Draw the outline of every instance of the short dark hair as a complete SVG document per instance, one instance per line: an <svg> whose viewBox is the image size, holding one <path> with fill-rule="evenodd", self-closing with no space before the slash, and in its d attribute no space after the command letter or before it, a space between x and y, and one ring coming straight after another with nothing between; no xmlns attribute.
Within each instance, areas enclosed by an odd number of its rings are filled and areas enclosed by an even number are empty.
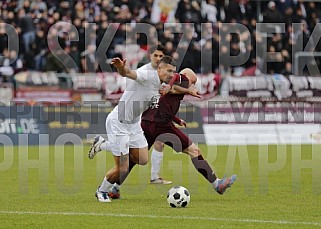
<svg viewBox="0 0 321 229"><path fill-rule="evenodd" d="M175 60L170 56L166 55L160 60L159 64L163 63L172 65L172 66L176 67L176 63Z"/></svg>
<svg viewBox="0 0 321 229"><path fill-rule="evenodd" d="M150 47L148 52L150 53L148 54L151 54L155 52L156 50L159 51L160 51L164 53L165 51L165 47L163 45L159 44L158 45L154 45Z"/></svg>

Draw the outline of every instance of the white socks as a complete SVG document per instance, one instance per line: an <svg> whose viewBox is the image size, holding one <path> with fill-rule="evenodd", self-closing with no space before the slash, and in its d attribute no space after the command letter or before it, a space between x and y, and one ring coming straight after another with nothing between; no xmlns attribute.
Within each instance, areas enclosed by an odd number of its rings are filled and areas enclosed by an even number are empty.
<svg viewBox="0 0 321 229"><path fill-rule="evenodd" d="M105 140L107 141L105 141L102 143L101 144L99 148L100 148L100 150L110 151L110 145L109 141Z"/></svg>
<svg viewBox="0 0 321 229"><path fill-rule="evenodd" d="M120 189L120 186L122 186L116 183L115 184L114 182L113 187L117 187L115 188Z"/></svg>
<svg viewBox="0 0 321 229"><path fill-rule="evenodd" d="M109 190L113 185L112 183L111 185L111 183L107 181L106 177L104 177L104 179L101 185L102 186L100 186L98 191L104 192L108 192Z"/></svg>
<svg viewBox="0 0 321 229"><path fill-rule="evenodd" d="M151 155L151 180L158 179L159 177L160 168L163 158L163 152L160 152L154 149L153 148Z"/></svg>
<svg viewBox="0 0 321 229"><path fill-rule="evenodd" d="M214 188L217 188L219 179L217 177L216 179L212 184Z"/></svg>

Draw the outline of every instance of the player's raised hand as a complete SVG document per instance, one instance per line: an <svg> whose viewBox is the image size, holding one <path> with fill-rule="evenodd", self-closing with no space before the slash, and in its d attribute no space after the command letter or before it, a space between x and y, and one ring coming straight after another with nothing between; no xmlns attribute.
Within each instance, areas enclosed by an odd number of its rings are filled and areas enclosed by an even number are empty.
<svg viewBox="0 0 321 229"><path fill-rule="evenodd" d="M126 59L122 60L118 57L111 59L111 64L116 68L118 72L121 76L126 77L130 79L136 80L137 79L137 75L136 71L130 70L130 69L126 67Z"/></svg>
<svg viewBox="0 0 321 229"><path fill-rule="evenodd" d="M189 94L195 97L200 98L202 97L198 94L198 93L196 88L194 84L192 84L188 89Z"/></svg>
<svg viewBox="0 0 321 229"><path fill-rule="evenodd" d="M124 68L126 63L126 59L122 60L118 57L115 58L114 57L111 61L111 63L115 68L119 69L120 68Z"/></svg>

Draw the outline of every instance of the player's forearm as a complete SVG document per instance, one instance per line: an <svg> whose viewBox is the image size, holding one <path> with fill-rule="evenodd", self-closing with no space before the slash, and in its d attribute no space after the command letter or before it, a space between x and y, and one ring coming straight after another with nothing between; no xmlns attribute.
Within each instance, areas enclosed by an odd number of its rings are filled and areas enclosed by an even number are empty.
<svg viewBox="0 0 321 229"><path fill-rule="evenodd" d="M171 90L170 91L171 94L188 94L191 92L186 88L182 87L178 85L173 85Z"/></svg>
<svg viewBox="0 0 321 229"><path fill-rule="evenodd" d="M121 76L126 77L126 76L130 71L125 65L124 67L118 68L117 69L118 72Z"/></svg>
<svg viewBox="0 0 321 229"><path fill-rule="evenodd" d="M201 97L198 93L197 90L194 85L191 85L188 89L181 87L177 85L175 85L174 89L170 91L174 91L170 93L175 94L188 94L198 98L202 98Z"/></svg>
<svg viewBox="0 0 321 229"><path fill-rule="evenodd" d="M125 66L116 70L118 71L118 72L121 76L129 78L135 80L137 77L137 75L135 71L131 70Z"/></svg>

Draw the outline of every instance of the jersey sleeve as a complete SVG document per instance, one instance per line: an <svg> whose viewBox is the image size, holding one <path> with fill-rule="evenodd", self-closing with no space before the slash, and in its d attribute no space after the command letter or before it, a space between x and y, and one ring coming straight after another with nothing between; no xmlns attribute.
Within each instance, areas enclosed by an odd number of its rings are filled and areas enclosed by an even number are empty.
<svg viewBox="0 0 321 229"><path fill-rule="evenodd" d="M173 83L174 85L178 85L184 88L188 88L189 84L189 81L187 77L183 74L177 74L176 78L175 76L175 81ZM172 84L171 86L173 86Z"/></svg>
<svg viewBox="0 0 321 229"><path fill-rule="evenodd" d="M136 71L137 77L136 81L142 83L146 81L147 80L148 72L150 70L148 70L144 68L138 68Z"/></svg>
<svg viewBox="0 0 321 229"><path fill-rule="evenodd" d="M171 86L174 86L172 85L177 84L177 81L178 83L180 79L180 75L177 73L176 72L168 84Z"/></svg>
<svg viewBox="0 0 321 229"><path fill-rule="evenodd" d="M181 122L181 119L177 116L176 115L173 117L173 121L178 124L182 123Z"/></svg>

